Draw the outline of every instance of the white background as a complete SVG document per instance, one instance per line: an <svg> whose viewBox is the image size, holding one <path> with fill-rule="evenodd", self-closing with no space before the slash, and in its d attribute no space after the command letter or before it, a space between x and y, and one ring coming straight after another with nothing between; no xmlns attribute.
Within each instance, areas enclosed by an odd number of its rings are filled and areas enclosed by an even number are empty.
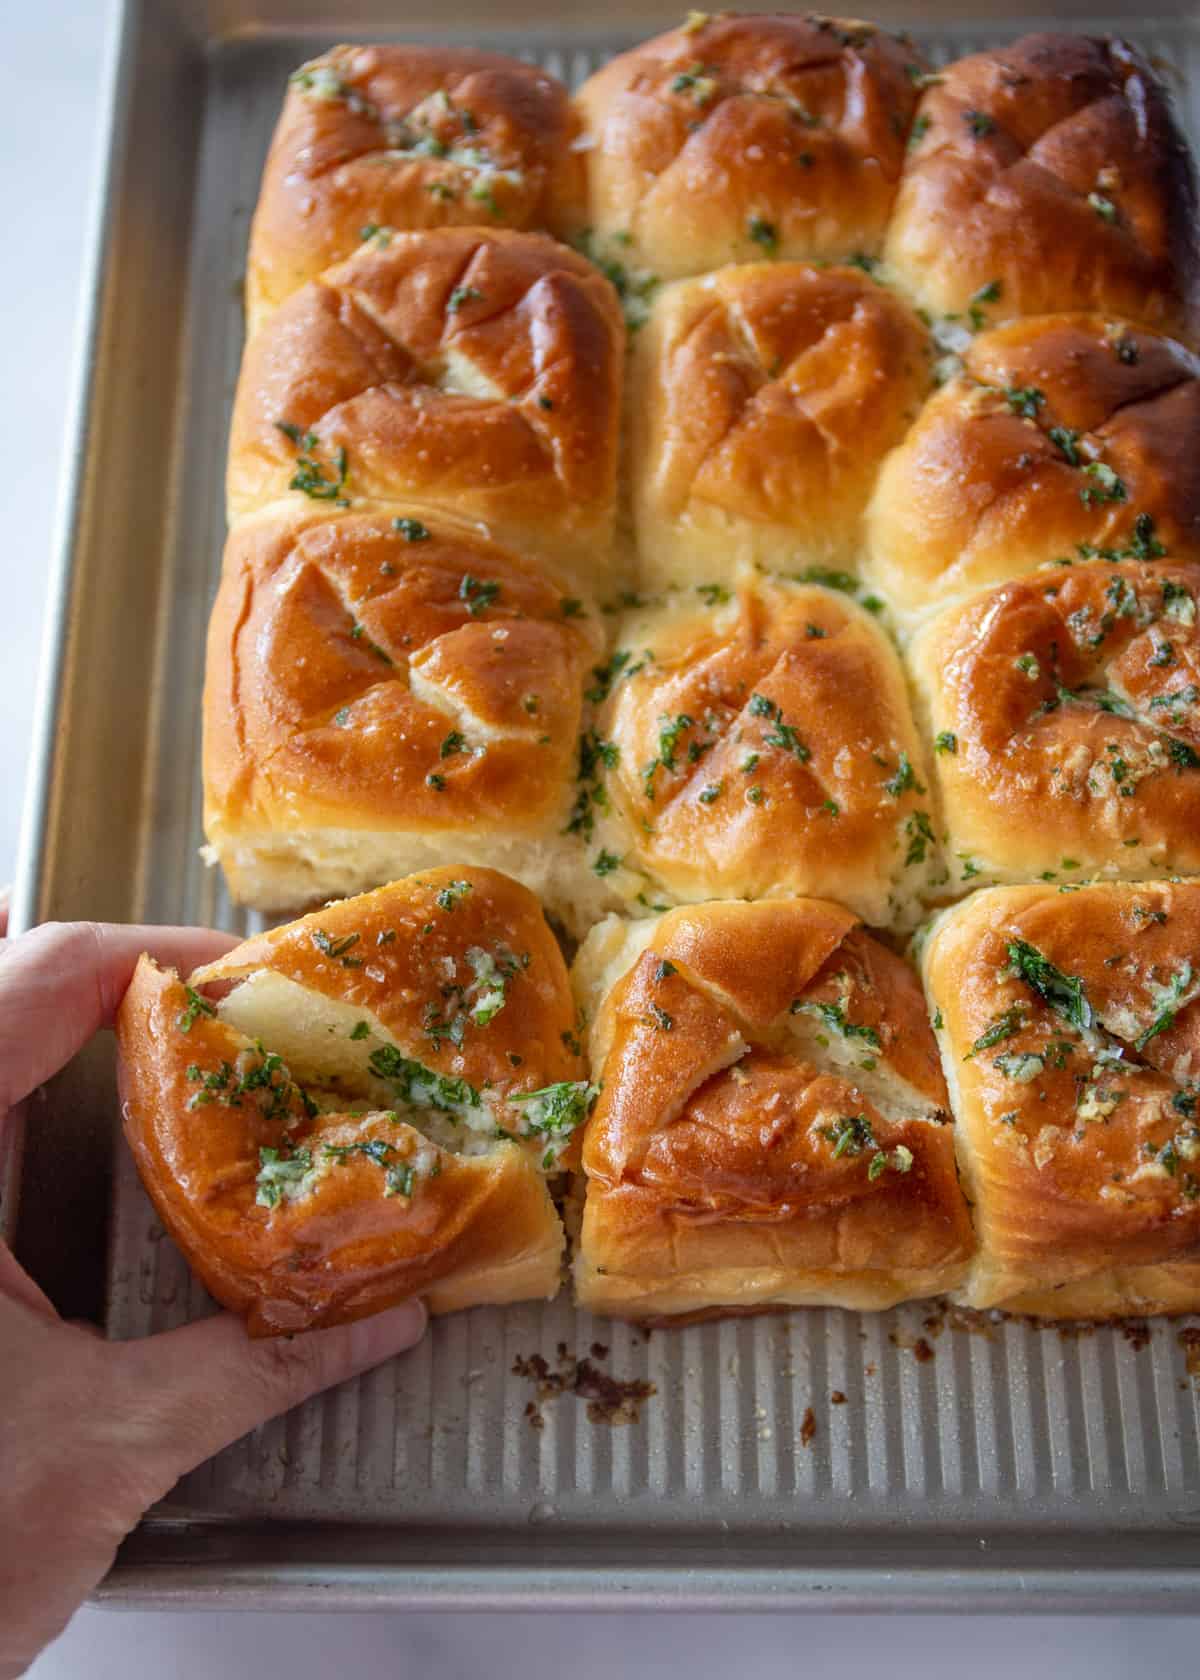
<svg viewBox="0 0 1200 1680"><path fill-rule="evenodd" d="M475 1676L587 1680L659 1674L674 1665L687 1680L805 1676L937 1680L942 1676L1119 1680L1143 1674L1158 1680L1193 1680L1200 1668L1200 1619L940 1618L636 1615L398 1616L140 1614L85 1610L32 1672L41 1680L256 1680L419 1675L420 1680L475 1680ZM0 669L0 882L11 878L25 765L78 302L83 232L97 146L96 103L102 47L112 10L100 0L0 0L5 63L0 195L5 217L5 259L0 265L0 528L4 529L5 639ZM0 1546L19 1544L19 1537L0 1535Z"/></svg>

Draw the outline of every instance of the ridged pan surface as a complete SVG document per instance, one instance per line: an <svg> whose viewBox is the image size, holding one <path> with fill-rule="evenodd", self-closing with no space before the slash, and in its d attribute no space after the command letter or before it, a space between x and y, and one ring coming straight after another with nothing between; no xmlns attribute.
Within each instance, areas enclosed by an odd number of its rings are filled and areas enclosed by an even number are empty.
<svg viewBox="0 0 1200 1680"><path fill-rule="evenodd" d="M927 1304L869 1317L825 1309L647 1333L579 1315L565 1298L553 1304L471 1312L440 1323L416 1352L259 1430L182 1482L161 1512L175 1517L340 1519L471 1528L642 1528L659 1535L717 1533L726 1549L741 1534L837 1531L843 1539L902 1524L905 1532L1103 1531L1171 1530L1200 1537L1200 1376L1188 1377L1180 1323L1155 1322L1143 1337L1114 1329L1074 1335L1011 1322L965 1326ZM221 491L228 413L242 345L240 281L257 182L288 71L330 42L309 35L229 42L209 56L198 188L194 202L180 388L188 453L175 504L160 656L167 671L150 772L158 831L142 889L144 919L209 923L242 933L259 923L230 905L218 874L200 863L199 710L205 625L224 540ZM117 1166L109 1284L109 1333L125 1339L178 1325L213 1308L158 1225L123 1149ZM534 1384L512 1368L538 1354L557 1371L560 1346L620 1380L654 1384L635 1421L599 1421L574 1394L538 1402ZM1181 25L1133 38L1180 73L1176 100L1195 141L1200 131L1200 31ZM516 50L575 84L626 41L591 42L565 50L527 36ZM994 32L920 41L939 62L993 43ZM510 36L476 43L514 49Z"/></svg>

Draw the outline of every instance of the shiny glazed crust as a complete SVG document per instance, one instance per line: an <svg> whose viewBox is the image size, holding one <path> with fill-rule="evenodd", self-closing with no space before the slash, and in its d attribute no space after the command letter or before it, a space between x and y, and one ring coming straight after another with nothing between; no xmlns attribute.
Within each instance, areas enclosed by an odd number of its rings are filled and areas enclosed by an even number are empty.
<svg viewBox="0 0 1200 1680"><path fill-rule="evenodd" d="M566 90L556 79L516 60L476 50L408 46L338 46L293 73L268 157L251 232L247 279L247 306L251 333L290 295L330 266L352 255L366 236L385 240L391 232L464 224L523 229L552 227L551 201L567 192L580 164L570 145L573 125Z"/></svg>
<svg viewBox="0 0 1200 1680"><path fill-rule="evenodd" d="M929 779L896 652L870 615L837 590L747 574L731 592L706 584L625 618L611 694L596 714L595 778L605 801L597 804L594 843L622 862L606 879L615 893L633 899L644 887L639 871L655 883L651 896L695 900L718 895L754 898L817 892L843 901L873 923L912 923L919 915L917 894L933 878L938 860L928 796Z"/></svg>
<svg viewBox="0 0 1200 1680"><path fill-rule="evenodd" d="M864 511L885 453L900 442L931 386L931 342L925 329L903 302L857 269L758 263L675 284L658 295L649 322L635 337L631 400L633 489L642 583L650 588L729 578L747 560L792 573L812 564L843 568L857 563Z"/></svg>
<svg viewBox="0 0 1200 1680"><path fill-rule="evenodd" d="M317 499L335 507L338 497L403 504L419 500L487 523L493 536L535 556L567 566L575 578L606 575L613 519L623 326L613 287L587 260L542 235L486 231L467 227L396 235L384 247L372 242L304 288L273 314L246 349L232 419L228 484L230 521L287 496L295 478L320 473Z"/></svg>
<svg viewBox="0 0 1200 1680"><path fill-rule="evenodd" d="M440 511L404 515L350 510L333 517L279 509L238 525L229 540L221 586L210 624L205 705L206 832L239 897L285 909L370 884L384 835L395 875L436 860L460 831L503 856L510 872L546 888L573 793L582 686L602 646L597 612L581 602L566 610L562 589L533 565L483 539L474 527Z"/></svg>
<svg viewBox="0 0 1200 1680"><path fill-rule="evenodd" d="M1069 881L1100 872L1132 877L1200 872L1200 627L1197 623L1200 567L1159 560L1110 562L1097 560L1038 572L947 610L914 642L909 654L938 744L933 760L952 858L971 860L973 886L1038 877Z"/></svg>
<svg viewBox="0 0 1200 1680"><path fill-rule="evenodd" d="M546 1137L531 1134L515 1097L581 1076L581 1060L570 1047L575 1013L562 957L533 896L495 872L440 870L341 903L246 943L192 976L190 988L143 957L117 1019L125 1129L145 1184L167 1229L216 1299L247 1317L252 1334L276 1334L348 1321L421 1292L435 1311L556 1293L564 1235L543 1178ZM260 1149L293 1160L304 1150L316 1171L304 1194L262 1204ZM486 1095L459 1120L405 1095L413 1062L461 1092L461 1082ZM474 952L487 952L509 968L499 1009L480 1009ZM237 982L220 1003L194 988ZM457 1009L467 1012L457 1041L447 1026Z"/></svg>
<svg viewBox="0 0 1200 1680"><path fill-rule="evenodd" d="M576 965L576 989L595 1016L589 1048L602 1090L583 1148L588 1187L575 1277L580 1303L595 1310L633 1318L775 1304L828 1304L873 1308L946 1289L960 1282L973 1247L970 1220L956 1181L951 1123L922 995L910 968L863 932L852 915L832 904L798 898L773 904L715 903L671 912L646 931L602 923L586 941Z"/></svg>
<svg viewBox="0 0 1200 1680"><path fill-rule="evenodd" d="M985 293L991 319L1047 314L1068 307L1109 312L1196 342L1200 324L1200 259L1195 168L1162 86L1140 54L1124 40L1045 33L961 60L941 72L922 98L886 244L886 262L915 300L935 314L963 313Z"/></svg>
<svg viewBox="0 0 1200 1680"><path fill-rule="evenodd" d="M867 577L897 602L897 612L909 621L972 589L1097 549L1136 558L1152 542L1173 558L1194 559L1200 551L1200 361L1178 343L1099 315L1060 315L1015 322L976 338L965 353L963 370L929 401L907 437L884 465L868 516Z"/></svg>
<svg viewBox="0 0 1200 1680"><path fill-rule="evenodd" d="M583 220L599 252L667 280L767 255L790 259L842 260L856 253L878 254L896 192L923 65L912 49L868 23L793 16L694 14L696 21L618 56L589 79L575 96L587 179Z"/></svg>
<svg viewBox="0 0 1200 1680"><path fill-rule="evenodd" d="M1042 885L992 889L946 914L926 944L923 966L929 998L944 1023L940 1037L967 1194L972 1202L980 1250L965 1293L969 1305L1102 1318L1127 1312L1200 1306L1200 1132L1195 1084L1200 1068L1200 1012L1193 1003L1200 986L1200 883L1149 882L1142 884L1099 884L1068 892Z"/></svg>

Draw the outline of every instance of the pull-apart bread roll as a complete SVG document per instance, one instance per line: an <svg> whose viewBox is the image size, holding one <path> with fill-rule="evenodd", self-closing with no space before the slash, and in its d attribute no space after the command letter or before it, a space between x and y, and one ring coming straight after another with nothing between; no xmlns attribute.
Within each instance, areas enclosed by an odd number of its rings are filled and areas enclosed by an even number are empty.
<svg viewBox="0 0 1200 1680"><path fill-rule="evenodd" d="M875 1309L958 1286L973 1250L972 1230L956 1175L952 1126L922 992L908 966L865 934L852 915L834 904L800 898L771 904L715 903L673 912L654 923L603 922L586 940L576 964L577 989L592 1015L591 1054L601 1092L583 1147L587 1189L576 1274L579 1301L589 1309L632 1318L775 1305L831 1305Z"/></svg>
<svg viewBox="0 0 1200 1680"><path fill-rule="evenodd" d="M942 918L924 948L925 977L955 1112L960 1159L980 1245L965 1298L972 1304L1060 1318L1187 1310L1200 1306L1200 966L1200 884L1156 882L1063 889L1036 885L983 891Z"/></svg>
<svg viewBox="0 0 1200 1680"><path fill-rule="evenodd" d="M298 292L271 316L246 350L233 413L228 480L230 522L282 498L306 496L326 505L424 500L483 523L494 537L562 567L576 583L592 584L609 575L624 335L618 299L608 280L585 258L541 235L452 228L395 236L384 245L370 244Z"/></svg>
<svg viewBox="0 0 1200 1680"><path fill-rule="evenodd" d="M1098 873L1129 877L1200 872L1200 566L1162 561L1092 561L1036 573L946 610L913 644L909 654L936 742L934 759L953 881L981 885L1039 877L1064 880Z"/></svg>
<svg viewBox="0 0 1200 1680"><path fill-rule="evenodd" d="M230 539L209 633L205 710L206 833L236 898L260 908L295 909L445 861L497 863L553 898L557 862L572 801L583 682L601 649L598 614L568 598L537 569L443 512L391 515L372 512L267 514L242 522Z"/></svg>
<svg viewBox="0 0 1200 1680"><path fill-rule="evenodd" d="M728 581L740 562L751 561L782 572L817 564L841 568L858 563L864 513L884 454L902 439L931 386L930 337L910 309L858 269L758 263L675 284L659 295L648 323L635 339L632 390L634 504L643 583L652 587L712 578Z"/></svg>
<svg viewBox="0 0 1200 1680"><path fill-rule="evenodd" d="M1122 40L1041 34L958 61L936 76L921 102L885 250L886 263L918 303L937 316L960 316L984 305L993 321L1054 312L1066 306L1112 312L1195 341L1200 325L1200 250L1195 169L1162 87L1138 52Z"/></svg>
<svg viewBox="0 0 1200 1680"><path fill-rule="evenodd" d="M143 956L118 1017L126 1134L161 1220L214 1297L247 1317L252 1335L281 1333L353 1320L420 1292L435 1312L555 1294L564 1236L545 1178L573 1160L572 1135L592 1099L575 1046L573 998L560 952L531 893L491 870L436 870L336 905L245 943L184 981Z"/></svg>
<svg viewBox="0 0 1200 1680"><path fill-rule="evenodd" d="M620 263L634 284L683 277L764 256L832 260L879 253L896 192L923 67L911 49L868 23L786 15L696 15L690 22L615 59L590 78L575 96L587 182L583 220L596 254Z"/></svg>
<svg viewBox="0 0 1200 1680"><path fill-rule="evenodd" d="M677 900L814 893L839 899L872 924L911 925L921 916L916 896L938 870L925 763L896 650L871 616L835 589L749 574L731 591L706 583L624 617L618 647L590 695L604 695L583 745L581 794L572 823L594 849L592 868L630 909L654 905L664 891Z"/></svg>
<svg viewBox="0 0 1200 1680"><path fill-rule="evenodd" d="M884 464L868 517L868 550L863 574L893 600L898 614L911 620L949 599L1064 558L1195 558L1200 549L1200 360L1177 343L1118 320L1095 315L1060 315L1013 323L975 338L964 356L962 371L931 398L908 436Z"/></svg>
<svg viewBox="0 0 1200 1680"><path fill-rule="evenodd" d="M338 46L294 72L264 172L250 239L247 298L250 332L294 291L355 250L363 239L428 227L467 224L525 229L550 226L550 200L563 189L558 180L579 162L570 148L571 120L566 88L554 78L521 62L488 52L409 46Z"/></svg>

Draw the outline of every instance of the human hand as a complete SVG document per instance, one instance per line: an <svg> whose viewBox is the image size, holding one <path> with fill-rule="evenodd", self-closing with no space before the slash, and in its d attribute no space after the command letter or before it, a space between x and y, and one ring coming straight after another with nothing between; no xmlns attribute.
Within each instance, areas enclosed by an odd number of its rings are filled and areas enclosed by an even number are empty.
<svg viewBox="0 0 1200 1680"><path fill-rule="evenodd" d="M0 1659L0 1680L19 1677L111 1567L118 1545L148 1507L167 1493L180 1476L267 1419L417 1343L425 1328L424 1308L414 1301L355 1324L286 1338L250 1341L238 1317L224 1313L142 1341L109 1344L91 1328L68 1324L0 1242ZM55 1073L100 1027L110 1024L142 950L185 973L227 950L233 941L213 931L49 923L4 946L0 955L0 1128L15 1106Z"/></svg>

